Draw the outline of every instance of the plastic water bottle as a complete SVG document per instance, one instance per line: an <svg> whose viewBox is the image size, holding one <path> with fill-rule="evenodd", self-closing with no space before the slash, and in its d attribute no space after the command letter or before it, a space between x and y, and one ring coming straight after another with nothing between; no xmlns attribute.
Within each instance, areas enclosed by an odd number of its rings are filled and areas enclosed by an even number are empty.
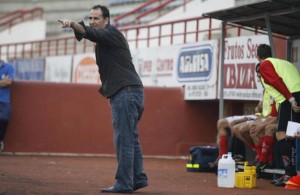
<svg viewBox="0 0 300 195"><path fill-rule="evenodd" d="M218 187L230 188L234 188L235 182L235 161L233 160L231 152L227 152L229 153L227 154L222 155L222 158L219 160L218 165L218 176L217 180L218 184Z"/></svg>

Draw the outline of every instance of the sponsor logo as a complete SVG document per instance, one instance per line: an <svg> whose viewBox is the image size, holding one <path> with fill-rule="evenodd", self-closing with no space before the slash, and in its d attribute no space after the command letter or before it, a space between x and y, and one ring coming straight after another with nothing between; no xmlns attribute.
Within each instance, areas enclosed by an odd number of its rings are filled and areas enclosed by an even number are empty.
<svg viewBox="0 0 300 195"><path fill-rule="evenodd" d="M212 61L213 49L211 45L202 45L200 46L186 47L181 49L179 53L177 64L177 77L179 82L192 81L204 81L208 80L211 76L212 65Z"/></svg>
<svg viewBox="0 0 300 195"><path fill-rule="evenodd" d="M228 169L218 169L218 177L221 178L228 178Z"/></svg>
<svg viewBox="0 0 300 195"><path fill-rule="evenodd" d="M172 76L173 69L174 65L174 60L171 58L157 58L155 63L154 59L153 61L150 59L146 60L140 59L138 61L138 72L141 77L145 77L150 76L153 74L155 74L158 76ZM154 60L154 64L153 62Z"/></svg>
<svg viewBox="0 0 300 195"><path fill-rule="evenodd" d="M228 88L245 89L257 89L257 82L255 70L255 64L253 63L239 63L237 64L225 64L224 67L224 88Z"/></svg>
<svg viewBox="0 0 300 195"><path fill-rule="evenodd" d="M74 78L75 83L100 83L100 77L98 71L98 67L94 58L90 57L86 57L82 59L76 67L75 71Z"/></svg>

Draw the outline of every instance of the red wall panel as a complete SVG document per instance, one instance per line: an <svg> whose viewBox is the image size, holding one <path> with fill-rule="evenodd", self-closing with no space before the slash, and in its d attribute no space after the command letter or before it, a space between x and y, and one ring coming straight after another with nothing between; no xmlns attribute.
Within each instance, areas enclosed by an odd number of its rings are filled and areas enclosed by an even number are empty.
<svg viewBox="0 0 300 195"><path fill-rule="evenodd" d="M45 83L37 82L22 82L18 81L13 83L11 96L12 102L12 113L11 120L5 140L5 151L10 152L35 152L58 153L78 153L101 154L114 154L114 150L112 140L113 131L111 123L111 111L107 99L103 98L98 92L98 85L78 84ZM143 149L144 155L184 155L188 154L188 147L195 145L210 145L215 143L216 137L216 122L218 118L218 101L192 101L188 102L183 100L183 93L181 88L145 88L145 111L142 119L139 125L140 139Z"/></svg>

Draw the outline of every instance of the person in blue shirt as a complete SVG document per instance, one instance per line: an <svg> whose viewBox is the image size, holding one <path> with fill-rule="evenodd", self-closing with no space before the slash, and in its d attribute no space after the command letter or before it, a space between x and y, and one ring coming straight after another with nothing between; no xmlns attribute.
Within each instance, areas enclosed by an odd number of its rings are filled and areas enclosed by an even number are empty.
<svg viewBox="0 0 300 195"><path fill-rule="evenodd" d="M4 143L3 141L5 136L9 121L11 111L10 100L10 87L14 78L14 70L13 66L7 63L0 59L0 151L1 153L4 147Z"/></svg>

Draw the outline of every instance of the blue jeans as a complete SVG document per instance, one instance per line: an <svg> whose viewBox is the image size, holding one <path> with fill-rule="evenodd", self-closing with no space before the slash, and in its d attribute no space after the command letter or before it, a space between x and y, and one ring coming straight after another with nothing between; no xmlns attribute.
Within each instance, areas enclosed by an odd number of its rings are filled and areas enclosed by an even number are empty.
<svg viewBox="0 0 300 195"><path fill-rule="evenodd" d="M134 190L135 186L147 183L147 177L144 172L143 163L143 158L141 146L139 140L137 125L141 118L144 108L144 91L142 87L138 88L129 86L122 89L110 99L110 103L112 111L112 120L114 131L114 144L117 158L118 162L118 166L117 171L115 176L116 182L114 186L115 190L126 191L130 191Z"/></svg>
<svg viewBox="0 0 300 195"><path fill-rule="evenodd" d="M8 103L0 102L0 141L3 141L6 133L9 121L11 110L10 103Z"/></svg>
<svg viewBox="0 0 300 195"><path fill-rule="evenodd" d="M11 112L11 108L10 103L8 103L0 102L0 119L3 120L9 120Z"/></svg>

